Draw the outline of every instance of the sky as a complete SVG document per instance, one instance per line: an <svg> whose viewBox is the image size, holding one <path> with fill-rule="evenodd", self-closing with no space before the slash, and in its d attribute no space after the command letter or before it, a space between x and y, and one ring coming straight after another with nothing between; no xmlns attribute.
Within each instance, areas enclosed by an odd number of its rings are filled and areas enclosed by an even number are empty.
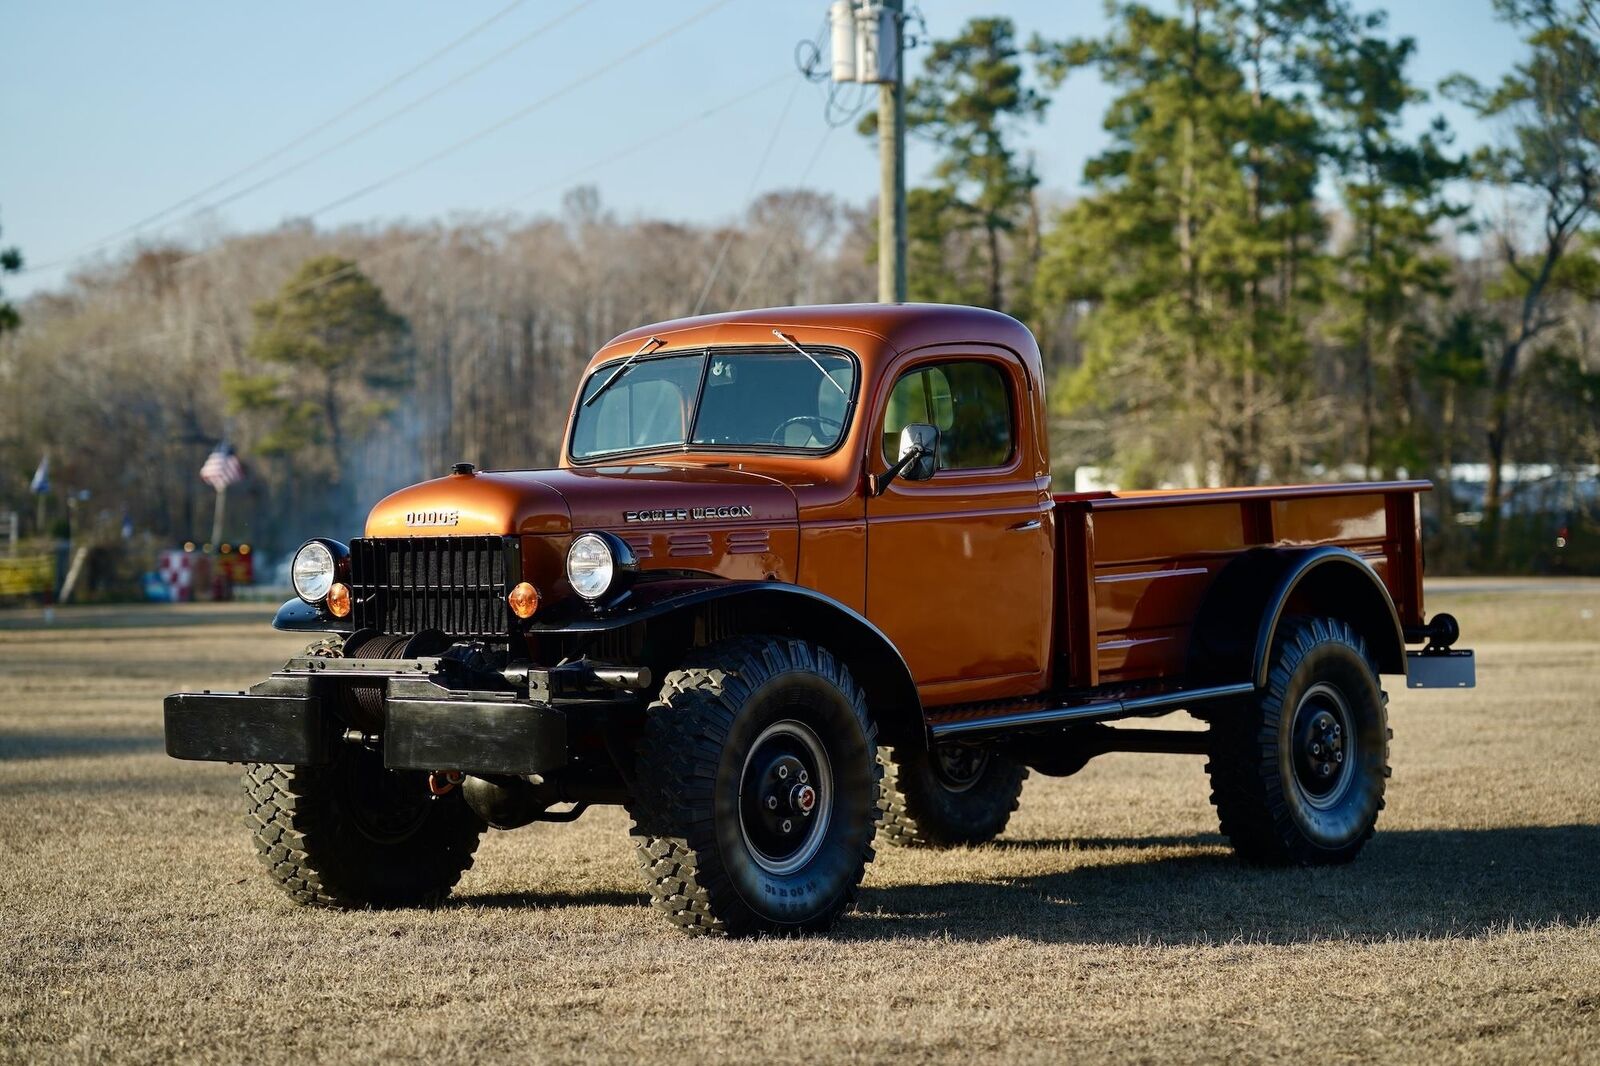
<svg viewBox="0 0 1600 1066"><path fill-rule="evenodd" d="M456 0L452 3L280 0L276 3L18 3L0 9L0 246L20 246L30 271L0 281L13 297L57 286L72 268L124 250L134 238L194 241L310 217L319 227L480 214L555 212L566 189L592 183L617 215L711 222L734 220L754 194L802 183L863 204L877 192L876 147L847 124L833 129L826 120L828 84L810 84L796 71L796 46L819 35L827 0ZM1520 54L1515 35L1492 18L1491 0L1389 0L1390 32L1418 41L1412 77L1426 88L1458 70L1492 81ZM1066 195L1078 188L1084 162L1106 144L1099 122L1112 93L1090 73L1080 72L1055 93L1047 119L1025 137L1047 190ZM929 35L949 36L975 15L1000 14L1013 18L1022 37L1064 38L1104 31L1102 0L921 0ZM1435 97L1411 119L1418 128L1437 112L1448 117L1465 147L1495 136L1459 108ZM907 180L925 179L934 158L928 146L912 141ZM853 102L862 87L842 86L834 108ZM913 74L923 48L907 56Z"/></svg>

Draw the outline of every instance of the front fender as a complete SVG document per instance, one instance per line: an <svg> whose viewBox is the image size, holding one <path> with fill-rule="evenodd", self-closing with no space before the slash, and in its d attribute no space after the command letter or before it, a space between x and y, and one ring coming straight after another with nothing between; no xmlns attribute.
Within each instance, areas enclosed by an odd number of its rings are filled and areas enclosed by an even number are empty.
<svg viewBox="0 0 1600 1066"><path fill-rule="evenodd" d="M688 625L709 640L741 634L775 634L801 638L816 643L841 659L865 692L882 739L889 744L927 744L927 724L909 667L891 640L869 620L841 602L807 587L779 582L749 582L693 578L640 582L605 610L582 615L573 614L529 627L532 634L602 634L642 626L647 633L673 631L681 634Z"/></svg>
<svg viewBox="0 0 1600 1066"><path fill-rule="evenodd" d="M316 607L294 597L284 603L277 611L272 622L272 627L277 630L291 632L326 633L351 633L351 627Z"/></svg>

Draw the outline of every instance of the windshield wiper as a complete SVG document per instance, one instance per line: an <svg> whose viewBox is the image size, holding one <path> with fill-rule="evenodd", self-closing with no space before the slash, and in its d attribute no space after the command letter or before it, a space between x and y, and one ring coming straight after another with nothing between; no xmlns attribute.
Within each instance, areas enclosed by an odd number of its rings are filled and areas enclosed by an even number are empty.
<svg viewBox="0 0 1600 1066"><path fill-rule="evenodd" d="M804 349L794 340L779 330L775 328L771 332L786 344L793 348L813 363L826 380L848 399L848 393L828 372L815 357Z"/></svg>
<svg viewBox="0 0 1600 1066"><path fill-rule="evenodd" d="M637 359L646 354L655 347L664 343L659 337L651 336L641 348L626 360L582 403L584 407L591 405L614 383L619 379L622 375Z"/></svg>

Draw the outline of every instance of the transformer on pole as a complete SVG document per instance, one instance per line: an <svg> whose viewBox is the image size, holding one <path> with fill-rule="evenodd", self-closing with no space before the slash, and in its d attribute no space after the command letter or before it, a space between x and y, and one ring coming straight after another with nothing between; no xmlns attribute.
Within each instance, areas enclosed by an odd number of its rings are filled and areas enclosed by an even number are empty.
<svg viewBox="0 0 1600 1066"><path fill-rule="evenodd" d="M879 302L896 303L906 300L906 231L904 141L904 89L901 74L903 51L903 0L834 0L829 10L833 81L879 85L878 130L880 157L879 254Z"/></svg>

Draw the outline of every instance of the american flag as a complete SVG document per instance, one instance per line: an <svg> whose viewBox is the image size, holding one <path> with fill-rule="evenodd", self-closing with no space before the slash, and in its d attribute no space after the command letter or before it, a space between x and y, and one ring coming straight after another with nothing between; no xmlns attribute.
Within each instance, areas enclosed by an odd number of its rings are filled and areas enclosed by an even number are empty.
<svg viewBox="0 0 1600 1066"><path fill-rule="evenodd" d="M200 478L219 493L245 477L245 471L232 446L226 443L220 443L210 454L200 470Z"/></svg>

